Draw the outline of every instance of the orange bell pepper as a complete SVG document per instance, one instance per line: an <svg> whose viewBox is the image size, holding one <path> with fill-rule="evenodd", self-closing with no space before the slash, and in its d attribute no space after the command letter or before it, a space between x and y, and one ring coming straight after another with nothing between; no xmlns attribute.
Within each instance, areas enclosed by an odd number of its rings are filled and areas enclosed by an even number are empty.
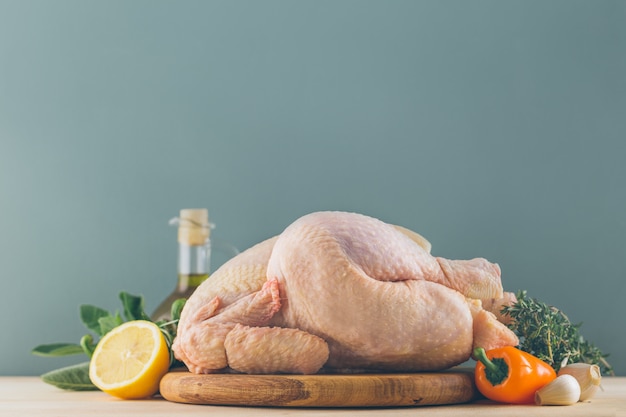
<svg viewBox="0 0 626 417"><path fill-rule="evenodd" d="M486 352L483 348L474 348L474 356L477 360L475 371L475 380L478 390L487 398L498 402L516 404L524 404L533 403L535 392L556 378L556 373L550 365L534 356L511 346L493 349Z"/></svg>

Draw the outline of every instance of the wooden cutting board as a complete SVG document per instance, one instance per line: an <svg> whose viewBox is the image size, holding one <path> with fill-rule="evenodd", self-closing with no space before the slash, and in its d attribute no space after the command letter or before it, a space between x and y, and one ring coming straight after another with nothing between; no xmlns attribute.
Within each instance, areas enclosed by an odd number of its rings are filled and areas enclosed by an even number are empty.
<svg viewBox="0 0 626 417"><path fill-rule="evenodd" d="M428 373L326 374L306 375L269 375L215 374L199 375L186 372L170 372L163 377L160 384L160 393L167 400L180 403L218 405L289 407L386 407L455 404L468 402L481 397L475 386L472 369L457 369L449 371Z"/></svg>

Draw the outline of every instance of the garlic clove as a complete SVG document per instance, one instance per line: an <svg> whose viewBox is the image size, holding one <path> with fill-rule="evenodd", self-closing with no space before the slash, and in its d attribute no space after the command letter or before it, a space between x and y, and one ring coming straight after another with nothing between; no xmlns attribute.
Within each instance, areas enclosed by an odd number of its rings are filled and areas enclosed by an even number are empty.
<svg viewBox="0 0 626 417"><path fill-rule="evenodd" d="M601 382L601 372L598 365L583 363L574 363L561 368L558 373L558 375L562 375L566 374L571 375L576 378L581 388L581 395L579 401L585 401L591 399L598 389Z"/></svg>
<svg viewBox="0 0 626 417"><path fill-rule="evenodd" d="M540 389L535 394L535 403L539 405L571 405L577 403L580 397L581 389L579 384L575 377L564 373L563 375L559 376L551 382Z"/></svg>

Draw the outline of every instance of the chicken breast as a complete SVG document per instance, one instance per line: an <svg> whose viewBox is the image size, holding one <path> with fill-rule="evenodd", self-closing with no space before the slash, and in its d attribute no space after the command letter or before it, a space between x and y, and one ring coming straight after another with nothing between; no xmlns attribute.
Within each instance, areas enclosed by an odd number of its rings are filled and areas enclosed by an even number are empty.
<svg viewBox="0 0 626 417"><path fill-rule="evenodd" d="M183 311L173 349L176 356L194 372L215 372L229 366L229 356L246 365L244 372L279 372L314 373L324 366L328 368L409 371L442 370L461 363L469 359L476 340L486 349L519 343L514 334L481 306L481 300L506 299L501 284L499 267L481 258L471 260L455 261L431 256L429 243L416 233L361 214L340 212L316 212L298 219L277 236L251 248L225 264L191 296ZM249 340L263 340L263 332L271 333L272 342L262 349ZM237 336L225 344L228 334L236 328ZM255 332L244 338L244 332ZM245 343L229 343L239 339Z"/></svg>

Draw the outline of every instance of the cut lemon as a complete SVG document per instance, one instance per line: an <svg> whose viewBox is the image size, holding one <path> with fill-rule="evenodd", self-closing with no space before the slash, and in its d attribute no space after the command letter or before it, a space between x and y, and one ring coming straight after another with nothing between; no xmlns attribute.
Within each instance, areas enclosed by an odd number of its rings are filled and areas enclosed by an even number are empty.
<svg viewBox="0 0 626 417"><path fill-rule="evenodd" d="M93 384L103 391L120 398L129 399L137 399L152 396L158 391L161 378L168 371L170 357L166 341L157 325L149 321L137 320L127 322L113 329L103 337L97 345L90 362L89 375Z"/></svg>

